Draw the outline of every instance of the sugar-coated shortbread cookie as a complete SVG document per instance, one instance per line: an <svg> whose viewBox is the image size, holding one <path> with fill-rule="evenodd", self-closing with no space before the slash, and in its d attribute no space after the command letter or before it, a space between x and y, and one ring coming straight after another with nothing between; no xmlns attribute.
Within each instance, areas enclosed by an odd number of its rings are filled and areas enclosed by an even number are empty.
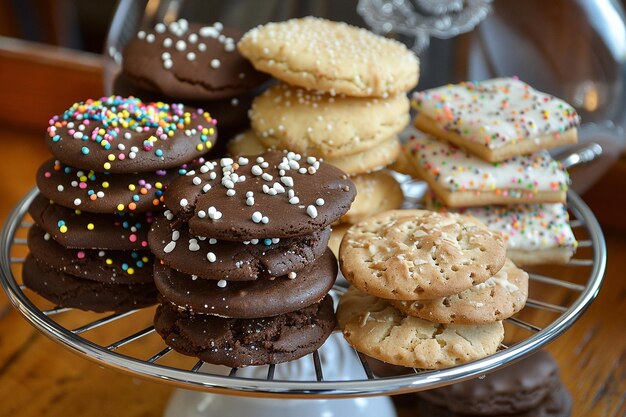
<svg viewBox="0 0 626 417"><path fill-rule="evenodd" d="M136 250L148 248L148 233L154 218L153 212L139 213L124 213L114 214L92 213L63 207L53 202L39 193L32 202L28 210L33 220L59 244L70 249Z"/></svg>
<svg viewBox="0 0 626 417"><path fill-rule="evenodd" d="M337 314L339 326L348 342L357 350L367 355L391 364L409 367L432 369L444 368L479 359L495 353L504 336L502 321L481 325L439 324L404 315L385 300L369 295L351 286L342 297L339 303Z"/></svg>
<svg viewBox="0 0 626 417"><path fill-rule="evenodd" d="M67 249L54 241L51 235L35 224L30 229L28 235L28 246L31 254L36 258L39 263L58 271L80 278L112 284L128 284L153 283L153 255L148 250L136 251L120 251L84 249Z"/></svg>
<svg viewBox="0 0 626 417"><path fill-rule="evenodd" d="M311 156L326 158L336 158L366 151L375 147L400 132L409 122L409 100L403 93L384 98L360 98L341 96L334 97L327 95L314 93L284 84L278 84L254 99L250 112L251 126L265 146L289 150Z"/></svg>
<svg viewBox="0 0 626 417"><path fill-rule="evenodd" d="M391 304L404 314L439 323L474 324L484 324L503 320L518 312L524 307L528 294L528 273L518 268L509 259L497 274L486 281L454 295L431 300L405 301L388 300Z"/></svg>
<svg viewBox="0 0 626 417"><path fill-rule="evenodd" d="M577 247L577 242L569 223L569 216L565 205L558 203L532 204L520 204L505 206L497 206L471 207L452 209L443 206L430 192L426 197L425 201L428 208L439 211L451 210L476 217L491 229L502 234L507 245L507 255L517 266L547 264L560 264L568 262L575 252Z"/></svg>
<svg viewBox="0 0 626 417"><path fill-rule="evenodd" d="M206 111L179 104L153 103L145 103L134 97L109 96L98 99L75 103L62 114L53 116L49 121L46 142L53 155L65 164L83 169L101 172L124 173L144 172L176 167L204 154L212 148L217 136L216 120Z"/></svg>
<svg viewBox="0 0 626 417"><path fill-rule="evenodd" d="M110 283L80 278L56 270L37 261L33 255L29 254L24 263L22 275L24 284L30 289L56 305L63 307L68 307L98 312L111 311L122 312L157 304L157 290L153 283L142 283L132 284Z"/></svg>
<svg viewBox="0 0 626 417"><path fill-rule="evenodd" d="M412 102L418 114L413 123L417 128L453 143L490 162L502 161L512 157L577 142L577 127L581 121L574 108L562 100L533 89L527 84L515 78L500 78L479 82L469 82L441 87L415 93Z"/></svg>
<svg viewBox="0 0 626 417"><path fill-rule="evenodd" d="M207 162L198 169L178 179L164 196L165 205L179 222L188 221L190 233L198 236L238 242L254 239L285 238L307 235L318 231L333 223L347 212L356 194L354 183L340 170L313 157L306 157L288 151L268 151L260 155L235 158L225 158Z"/></svg>
<svg viewBox="0 0 626 417"><path fill-rule="evenodd" d="M149 236L150 249L163 263L184 273L202 278L214 280L247 281L281 276L297 272L312 264L325 253L330 235L330 226L307 235L285 239L273 238L257 239L241 242L226 241L191 235L186 224L177 224L175 219L169 220L165 217L159 216L152 226ZM171 213L166 211L165 216L171 217Z"/></svg>
<svg viewBox="0 0 626 417"><path fill-rule="evenodd" d="M439 213L422 210L393 210L376 215L350 228L343 239L340 248L340 264L343 275L356 287L368 293L382 298L398 300L412 300L431 299L456 294L485 281L497 273L505 263L506 248L502 236L492 232L483 224L471 217L450 213Z"/></svg>
<svg viewBox="0 0 626 417"><path fill-rule="evenodd" d="M560 163L552 158L547 151L540 151L530 155L514 157L503 162L493 163L487 162L451 144L440 141L419 132L409 139L405 145L414 167L421 178L427 181L431 188L447 206L454 207L479 206L492 204L543 203L565 203L569 182L569 176Z"/></svg>
<svg viewBox="0 0 626 417"><path fill-rule="evenodd" d="M336 157L325 157L324 161L340 169L351 176L377 171L393 163L400 156L402 147L397 137L392 135L392 137L365 151L355 154ZM233 156L242 155L253 155L261 153L265 151L268 147L261 143L254 131L248 130L236 136L228 143L227 147L229 154Z"/></svg>
<svg viewBox="0 0 626 417"><path fill-rule="evenodd" d="M419 74L419 61L415 54L398 41L384 38L364 29L351 26L342 22L335 22L310 16L277 23L270 23L255 28L246 33L239 42L237 46L242 55L249 59L257 70L266 72L285 82L312 90L324 91L333 94L342 94L361 97L382 97L408 91L416 86Z"/></svg>
<svg viewBox="0 0 626 417"><path fill-rule="evenodd" d="M379 213L400 208L404 200L404 194L400 185L389 171L385 170L375 172L351 177L356 187L357 193L356 197L350 209L340 220L341 223L347 223L352 224L357 223Z"/></svg>
<svg viewBox="0 0 626 417"><path fill-rule="evenodd" d="M161 264L156 264L154 270L154 281L163 298L179 308L195 314L209 314L233 318L254 318L275 316L304 308L323 299L333 286L338 272L337 261L331 250L327 249L323 256L316 262L296 274L261 280L236 282L224 280L219 281L199 279Z"/></svg>
<svg viewBox="0 0 626 417"><path fill-rule="evenodd" d="M204 26L194 23L188 23L184 18L168 23L157 23L152 30L141 31L128 42L123 52L123 74L132 81L145 89L159 92L168 96L183 100L212 100L237 96L255 88L268 79L266 75L255 70L250 64L236 49L236 43L243 33L231 28L226 28L219 22Z"/></svg>
<svg viewBox="0 0 626 417"><path fill-rule="evenodd" d="M306 355L320 347L333 331L336 325L332 297L326 296L322 301L295 311L272 317L245 319L224 318L206 314L190 314L169 304L158 306L154 321L156 330L168 345L180 353L196 357L208 363L238 368L248 366L280 363L296 359Z"/></svg>

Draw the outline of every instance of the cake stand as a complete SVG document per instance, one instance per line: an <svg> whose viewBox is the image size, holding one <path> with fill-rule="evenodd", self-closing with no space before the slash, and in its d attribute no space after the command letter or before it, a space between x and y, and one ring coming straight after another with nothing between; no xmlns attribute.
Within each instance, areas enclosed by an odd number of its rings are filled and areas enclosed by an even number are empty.
<svg viewBox="0 0 626 417"><path fill-rule="evenodd" d="M572 227L579 242L577 253L568 264L543 268L527 268L530 277L528 302L522 311L505 321L506 338L496 353L483 359L440 370L404 369L394 376L380 377L374 369L375 363L346 344L340 332L335 332L323 347L300 360L284 364L238 369L212 366L177 353L165 345L152 326L153 307L121 313L100 314L53 306L21 285L21 266L28 251L25 235L32 222L27 213L27 207L38 192L34 189L21 201L10 215L0 237L0 281L12 303L31 324L47 336L78 354L99 364L141 377L174 385L187 390L179 390L170 402L166 416L253 415L321 415L330 416L343 414L389 416L395 415L389 399L382 396L425 390L481 376L527 356L554 340L576 321L595 298L600 288L606 265L606 248L601 229L593 214L578 195L569 191L568 201ZM344 291L343 287L335 286L331 293L336 297ZM268 401L272 398L280 398L285 401Z"/></svg>

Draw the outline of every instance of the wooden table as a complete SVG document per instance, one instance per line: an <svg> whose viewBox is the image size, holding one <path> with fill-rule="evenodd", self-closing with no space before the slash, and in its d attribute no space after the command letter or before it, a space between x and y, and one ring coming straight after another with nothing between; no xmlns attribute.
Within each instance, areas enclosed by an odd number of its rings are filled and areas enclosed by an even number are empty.
<svg viewBox="0 0 626 417"><path fill-rule="evenodd" d="M25 416L159 416L173 390L169 385L148 382L100 367L75 355L37 332L9 304L3 292L0 296L0 416L20 417ZM614 191L626 188L626 159L621 159L585 198L605 225L609 261L604 285L596 301L573 327L547 348L561 365L562 379L574 397L574 416L626 417L626 336L624 322L626 315L626 234L626 223L623 219L623 205L615 204L616 199L623 201L625 193ZM39 164L49 157L43 139L48 116L63 110L75 100L101 95L101 62L98 57L43 48L29 44L12 42L0 38L0 84L3 90L3 98L0 102L0 218L4 219L15 204L34 184L34 174ZM400 416L415 416L413 394L396 397Z"/></svg>

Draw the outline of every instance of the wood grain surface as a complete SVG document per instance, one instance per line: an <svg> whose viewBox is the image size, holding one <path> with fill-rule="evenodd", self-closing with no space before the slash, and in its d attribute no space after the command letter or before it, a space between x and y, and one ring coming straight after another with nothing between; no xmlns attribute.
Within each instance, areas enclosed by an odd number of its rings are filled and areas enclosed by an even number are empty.
<svg viewBox="0 0 626 417"><path fill-rule="evenodd" d="M97 365L74 354L42 335L27 323L10 304L5 294L0 291L0 417L61 416L160 416L173 389L168 385L144 381ZM601 180L588 195L588 203L601 214L600 219L604 224L609 260L604 284L596 301L571 328L548 347L560 366L563 381L574 397L574 416L626 417L626 329L624 325L626 314L626 236L622 231L626 230L622 207L609 204L615 187L626 188L626 176L617 174L626 172L626 160L622 158ZM0 132L0 219L4 220L20 198L34 186L34 174L39 164L50 156L43 142L47 118L51 113L63 111L72 97L97 96L101 93L100 72L91 55L85 58L89 65L69 65L78 57L46 52L47 59L37 60L39 50L26 49L22 51L13 49L0 51L0 78L4 97L22 95L19 107L11 106L3 99ZM534 298L553 303L568 305L576 295L570 291L553 291L536 284L530 291ZM113 341L138 327L135 319L121 321L112 329L98 334L99 342ZM47 77L57 71L77 72L63 75L77 82L65 84L62 93L57 87L37 92L29 87L45 85ZM415 395L409 394L393 397L400 416L417 416ZM162 343L154 334L132 347L148 357L157 352ZM524 320L539 325L551 321L550 313L528 308L520 315ZM42 121L41 109L33 110L34 120L22 114L25 102L39 94L47 95L36 99L47 115ZM564 273L559 268L559 277L575 282L584 279L585 267L573 267ZM77 327L86 321L60 315L58 320L68 327ZM523 330L510 328L506 339L524 338ZM27 68L33 81L12 82ZM589 257L589 250L582 248L578 256ZM144 312L141 319L150 322L150 312ZM550 267L538 272L551 274Z"/></svg>

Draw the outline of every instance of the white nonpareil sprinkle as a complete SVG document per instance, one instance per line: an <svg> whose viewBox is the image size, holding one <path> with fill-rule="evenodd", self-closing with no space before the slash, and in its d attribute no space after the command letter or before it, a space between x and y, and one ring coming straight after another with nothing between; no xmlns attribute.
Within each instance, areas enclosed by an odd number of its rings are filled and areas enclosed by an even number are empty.
<svg viewBox="0 0 626 417"><path fill-rule="evenodd" d="M79 205L81 204L81 200L78 198L77 197L74 201L74 205L78 206Z"/></svg>
<svg viewBox="0 0 626 417"><path fill-rule="evenodd" d="M175 45L176 50L181 51L181 52L185 50L186 49L186 45L185 41L181 40L178 40L176 43L176 47Z"/></svg>
<svg viewBox="0 0 626 417"><path fill-rule="evenodd" d="M176 242L172 241L165 246L163 250L165 253L169 253L173 251L174 250L176 246Z"/></svg>
<svg viewBox="0 0 626 417"><path fill-rule="evenodd" d="M317 211L316 207L312 205L308 205L306 210L308 215L312 218L316 218L318 214Z"/></svg>
<svg viewBox="0 0 626 417"><path fill-rule="evenodd" d="M196 58L196 54L194 52L191 52L187 53L186 57L188 61L194 61Z"/></svg>
<svg viewBox="0 0 626 417"><path fill-rule="evenodd" d="M207 215L205 211L201 210L199 210L196 215L197 215L198 218L202 219L206 217L206 215Z"/></svg>
<svg viewBox="0 0 626 417"><path fill-rule="evenodd" d="M204 185L202 190L205 194L207 192L211 189L211 185L207 183L207 184Z"/></svg>
<svg viewBox="0 0 626 417"><path fill-rule="evenodd" d="M271 181L273 178L273 176L268 173L263 173L262 175L262 179L264 179L266 181Z"/></svg>
<svg viewBox="0 0 626 417"><path fill-rule="evenodd" d="M319 197L316 201L316 205L319 206L323 206L325 203L324 199L320 198Z"/></svg>
<svg viewBox="0 0 626 417"><path fill-rule="evenodd" d="M263 217L261 212L257 211L255 211L252 215L252 217L251 218L254 223L260 223Z"/></svg>
<svg viewBox="0 0 626 417"><path fill-rule="evenodd" d="M246 200L246 205L251 206L253 206L255 202L254 197L248 197Z"/></svg>
<svg viewBox="0 0 626 417"><path fill-rule="evenodd" d="M229 166L233 165L234 162L232 158L222 158L220 161L220 165L223 167Z"/></svg>
<svg viewBox="0 0 626 417"><path fill-rule="evenodd" d="M216 255L212 252L208 252L207 255L207 260L212 263L216 261Z"/></svg>
<svg viewBox="0 0 626 417"><path fill-rule="evenodd" d="M222 279L218 281L217 286L221 288L225 288L227 285L227 281Z"/></svg>
<svg viewBox="0 0 626 417"><path fill-rule="evenodd" d="M177 241L180 237L180 232L178 230L174 230L172 233L172 241Z"/></svg>
<svg viewBox="0 0 626 417"><path fill-rule="evenodd" d="M222 212L218 211L214 206L210 206L208 210L208 217L214 220L218 220L218 219L222 218Z"/></svg>
<svg viewBox="0 0 626 417"><path fill-rule="evenodd" d="M226 193L227 196L231 197L235 195L236 193L237 192L233 189L228 189Z"/></svg>
<svg viewBox="0 0 626 417"><path fill-rule="evenodd" d="M155 26L155 31L158 33L164 33L166 29L166 28L165 24L161 23L157 23Z"/></svg>
<svg viewBox="0 0 626 417"><path fill-rule="evenodd" d="M263 216L261 220L262 223L265 224L269 223L269 218L267 216Z"/></svg>
<svg viewBox="0 0 626 417"><path fill-rule="evenodd" d="M240 166L244 166L248 164L249 162L249 160L248 159L244 157L240 157L238 160L238 162Z"/></svg>
<svg viewBox="0 0 626 417"><path fill-rule="evenodd" d="M257 165L254 165L251 169L251 173L256 176L263 174L263 172L261 168Z"/></svg>
<svg viewBox="0 0 626 417"><path fill-rule="evenodd" d="M194 177L192 181L194 185L200 185L202 181L201 180L198 176Z"/></svg>
<svg viewBox="0 0 626 417"><path fill-rule="evenodd" d="M280 179L283 184L288 187L293 187L294 184L293 179L293 178L288 176L284 176L280 178Z"/></svg>
<svg viewBox="0 0 626 417"><path fill-rule="evenodd" d="M298 197L296 196L289 198L289 203L293 205L296 205L300 203L298 202L300 202Z"/></svg>
<svg viewBox="0 0 626 417"><path fill-rule="evenodd" d="M197 240L192 238L192 239L189 240L189 251L190 251L194 252L199 250L200 248L199 244L198 244Z"/></svg>
<svg viewBox="0 0 626 417"><path fill-rule="evenodd" d="M212 59L210 64L213 69L216 69L220 67L221 63L222 62L218 59Z"/></svg>
<svg viewBox="0 0 626 417"><path fill-rule="evenodd" d="M288 274L288 278L291 279L295 279L297 276L296 272L289 272Z"/></svg>
<svg viewBox="0 0 626 417"><path fill-rule="evenodd" d="M209 244L213 244L212 245L217 243L217 239L214 238L210 238L209 240Z"/></svg>
<svg viewBox="0 0 626 417"><path fill-rule="evenodd" d="M182 207L186 207L188 204L188 200L184 198L183 197L180 201L180 206Z"/></svg>

